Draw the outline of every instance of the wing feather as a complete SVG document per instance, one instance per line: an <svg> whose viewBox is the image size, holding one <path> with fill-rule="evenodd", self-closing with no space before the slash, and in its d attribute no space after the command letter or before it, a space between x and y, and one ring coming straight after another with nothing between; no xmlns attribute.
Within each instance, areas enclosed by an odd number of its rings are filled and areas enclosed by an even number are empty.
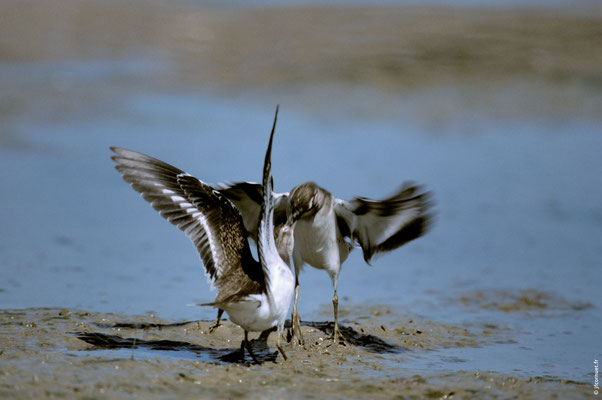
<svg viewBox="0 0 602 400"><path fill-rule="evenodd" d="M257 233L260 213L263 200L263 190L261 184L253 182L235 182L237 183L219 184L214 188L233 202L242 215L245 227L250 237L257 243ZM288 200L288 192L282 193L272 192L272 197L274 212L274 218L275 226L286 221L286 211Z"/></svg>
<svg viewBox="0 0 602 400"><path fill-rule="evenodd" d="M134 151L115 147L110 147L116 154L111 158L117 163L116 168L122 175L123 179L127 182L167 220L185 233L196 247L210 279L219 287L220 278L233 269L241 269L244 259L251 257L246 234L240 214L229 200L208 185L179 169L159 160Z"/></svg>
<svg viewBox="0 0 602 400"><path fill-rule="evenodd" d="M262 198L258 220L257 239L257 248L259 260L263 271L267 288L266 294L271 302L270 295L272 291L270 279L270 266L274 259L280 260L279 254L276 248L274 236L274 227L273 223L274 219L272 191L273 191L273 181L271 173L271 155L273 139L276 125L279 107L277 106L273 124L264 161L262 183Z"/></svg>
<svg viewBox="0 0 602 400"><path fill-rule="evenodd" d="M431 211L432 204L430 192L424 191L422 187L408 183L405 183L398 192L386 199L377 201L359 197L349 201L335 198L335 210L339 230L343 236L349 237L353 241L357 241L362 248L365 261L369 264L373 255L395 249L427 233L431 226L433 217Z"/></svg>

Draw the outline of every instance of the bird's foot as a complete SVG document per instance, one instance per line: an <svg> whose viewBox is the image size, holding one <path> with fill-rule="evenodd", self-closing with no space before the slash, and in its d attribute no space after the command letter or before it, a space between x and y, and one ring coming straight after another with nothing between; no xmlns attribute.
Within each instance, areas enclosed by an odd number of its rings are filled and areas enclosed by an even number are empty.
<svg viewBox="0 0 602 400"><path fill-rule="evenodd" d="M340 331L337 325L335 324L333 331L329 337L330 338L327 339L332 340L333 344L346 346L346 341L344 336L343 335Z"/></svg>
<svg viewBox="0 0 602 400"><path fill-rule="evenodd" d="M221 327L221 323L218 320L217 322L209 327L209 333L212 334L220 325Z"/></svg>
<svg viewBox="0 0 602 400"><path fill-rule="evenodd" d="M244 341L241 344L241 350L243 357L243 361L244 359L244 349L246 348L247 351L251 357L255 365L256 364L260 364L253 351L252 348L250 341L246 340L242 340Z"/></svg>
<svg viewBox="0 0 602 400"><path fill-rule="evenodd" d="M298 314L295 316L293 316L292 321L292 342L300 346L304 346L305 344L300 325L300 320Z"/></svg>

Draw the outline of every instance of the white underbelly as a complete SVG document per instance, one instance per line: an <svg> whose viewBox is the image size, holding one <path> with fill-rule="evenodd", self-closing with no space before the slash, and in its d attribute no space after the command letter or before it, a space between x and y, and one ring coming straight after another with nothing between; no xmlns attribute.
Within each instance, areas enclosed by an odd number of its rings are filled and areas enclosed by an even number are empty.
<svg viewBox="0 0 602 400"><path fill-rule="evenodd" d="M263 331L278 325L283 325L291 304L294 291L294 277L288 266L283 263L280 267L270 273L269 279L272 289L270 302L266 294L256 294L248 296L248 301L227 304L224 308L232 321L246 330L255 332L259 331Z"/></svg>
<svg viewBox="0 0 602 400"><path fill-rule="evenodd" d="M302 258L303 262L307 263L315 268L331 270L336 269L340 267L338 246L336 240L336 233L333 217L333 221L325 221L321 222L313 221L311 222L302 220L298 221L295 230L295 235L294 252L298 258Z"/></svg>
<svg viewBox="0 0 602 400"><path fill-rule="evenodd" d="M278 314L271 312L267 299L265 295L256 295L257 297L262 299L258 301L252 300L245 302L240 302L229 304L225 310L231 321L240 326L245 330L253 332L262 331L270 328L276 325L278 321Z"/></svg>

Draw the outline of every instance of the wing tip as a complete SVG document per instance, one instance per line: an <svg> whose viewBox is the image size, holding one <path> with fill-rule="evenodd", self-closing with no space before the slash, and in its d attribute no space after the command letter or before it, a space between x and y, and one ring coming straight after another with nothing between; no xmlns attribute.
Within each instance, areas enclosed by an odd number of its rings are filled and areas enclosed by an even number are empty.
<svg viewBox="0 0 602 400"><path fill-rule="evenodd" d="M363 257L366 263L370 266L374 256L385 252L394 250L429 233L434 228L437 212L433 209L436 205L432 191L426 190L424 185L417 184L412 181L406 181L394 195L380 202L375 202L371 200L363 198L357 198L359 204L353 212L357 215L362 215L372 210L381 213L381 216L387 216L395 210L403 209L405 204L412 204L408 207L414 209L416 213L412 220L405 224L396 232L381 242L375 245L368 244L362 247ZM382 204L388 205L382 208Z"/></svg>
<svg viewBox="0 0 602 400"><path fill-rule="evenodd" d="M109 149L114 153L120 156L124 156L129 152L133 152L132 150L128 150L128 149L117 146L109 146Z"/></svg>

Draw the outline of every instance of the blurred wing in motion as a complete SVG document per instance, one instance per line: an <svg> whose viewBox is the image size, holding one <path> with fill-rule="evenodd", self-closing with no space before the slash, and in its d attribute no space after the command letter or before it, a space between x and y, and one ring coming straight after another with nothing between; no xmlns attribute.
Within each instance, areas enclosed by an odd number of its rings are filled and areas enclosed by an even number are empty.
<svg viewBox="0 0 602 400"><path fill-rule="evenodd" d="M360 197L347 201L336 198L334 204L338 227L342 235L358 242L362 249L365 261L369 264L373 255L395 249L427 233L432 223L432 215L430 211L432 205L430 193L423 191L421 187L409 184L404 184L399 191L387 199L376 201Z"/></svg>

